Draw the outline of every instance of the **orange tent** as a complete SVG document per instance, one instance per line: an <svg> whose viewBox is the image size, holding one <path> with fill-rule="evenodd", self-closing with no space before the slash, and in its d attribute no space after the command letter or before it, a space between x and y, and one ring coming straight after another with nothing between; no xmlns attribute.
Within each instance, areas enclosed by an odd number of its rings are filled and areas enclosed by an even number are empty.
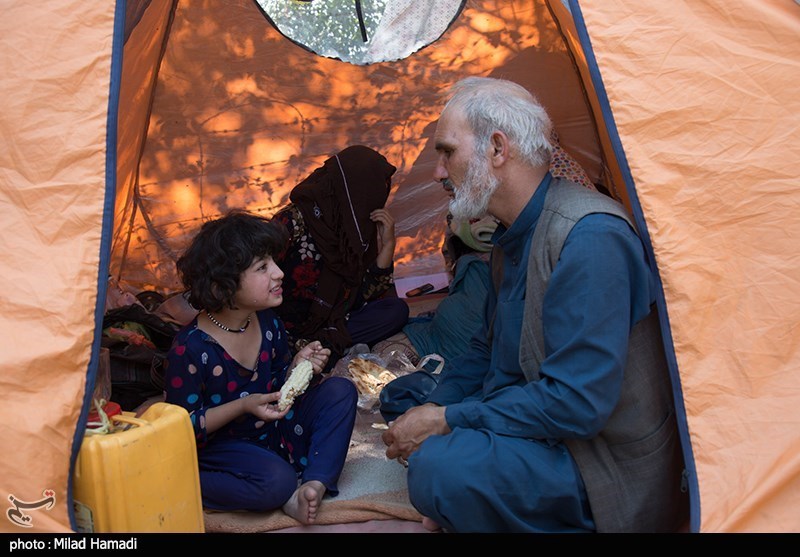
<svg viewBox="0 0 800 557"><path fill-rule="evenodd" d="M540 98L552 115L562 143L595 180L629 207L652 252L664 290L660 301L687 462L692 532L787 532L800 530L800 238L800 97L796 96L800 62L800 5L793 0L690 1L547 0L385 1L386 12L365 15L371 39L354 62L304 42L332 24L323 18L281 20L264 1L150 0L88 3L66 0L58 3L9 4L0 23L0 64L3 69L0 161L2 214L3 359L0 370L3 387L0 489L8 501L35 501L52 492L54 505L0 520L0 532L68 532L75 529L71 476L86 424L96 374L108 274L138 289L177 292L173 261L200 224L234 206L270 214L287 202L290 188L331 154L349 144L362 143L380 150L398 169L389 205L398 220L397 276L408 277L440 272L446 198L431 176L434 153L430 143L444 88L468 74L502 77L522 83Z"/></svg>

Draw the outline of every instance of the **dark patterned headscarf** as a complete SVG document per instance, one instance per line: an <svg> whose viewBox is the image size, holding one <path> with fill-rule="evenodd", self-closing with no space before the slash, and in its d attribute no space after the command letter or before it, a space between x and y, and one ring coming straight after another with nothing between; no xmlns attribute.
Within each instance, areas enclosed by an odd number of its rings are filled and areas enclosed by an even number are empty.
<svg viewBox="0 0 800 557"><path fill-rule="evenodd" d="M324 262L317 291L317 298L312 305L308 320L297 328L298 337L307 336L329 341L333 348L341 351L352 343L346 329L345 315L363 280L366 270L377 258L377 228L370 218L371 211L385 206L391 189L391 178L396 170L381 154L366 146L356 145L346 148L329 159L291 191L290 200L299 208L309 232L322 256ZM328 331L323 335L318 334L320 330Z"/></svg>

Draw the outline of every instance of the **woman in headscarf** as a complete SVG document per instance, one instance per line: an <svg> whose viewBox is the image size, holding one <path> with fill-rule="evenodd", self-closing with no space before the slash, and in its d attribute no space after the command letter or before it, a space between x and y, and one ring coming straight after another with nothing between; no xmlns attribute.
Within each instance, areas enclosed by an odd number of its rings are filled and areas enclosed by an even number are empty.
<svg viewBox="0 0 800 557"><path fill-rule="evenodd" d="M391 189L391 179L396 169L383 155L366 146L356 145L346 148L327 160L291 191L289 205L277 213L273 219L287 227L291 239L277 261L284 271L283 302L277 309L296 350L312 340L319 340L332 351L330 365L335 364L349 346L360 343L370 346L400 331L408 321L408 305L393 293L393 258L396 241L394 218L384 207Z"/></svg>

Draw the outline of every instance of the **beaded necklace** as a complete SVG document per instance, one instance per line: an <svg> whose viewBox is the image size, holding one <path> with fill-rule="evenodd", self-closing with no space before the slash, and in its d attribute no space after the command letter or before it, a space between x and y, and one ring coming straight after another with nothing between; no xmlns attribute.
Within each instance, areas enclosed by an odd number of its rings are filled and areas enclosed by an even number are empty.
<svg viewBox="0 0 800 557"><path fill-rule="evenodd" d="M221 329L227 332L236 333L244 333L248 327L251 322L252 314L248 315L246 323L240 328L230 328L226 326L220 322L206 309L205 313L212 323Z"/></svg>

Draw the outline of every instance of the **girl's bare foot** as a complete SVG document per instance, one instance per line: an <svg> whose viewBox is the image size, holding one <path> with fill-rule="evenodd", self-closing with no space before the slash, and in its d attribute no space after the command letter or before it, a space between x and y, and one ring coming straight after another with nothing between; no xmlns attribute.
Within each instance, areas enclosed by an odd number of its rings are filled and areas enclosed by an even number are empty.
<svg viewBox="0 0 800 557"><path fill-rule="evenodd" d="M422 517L422 526L427 530L431 532L436 532L441 531L441 527L436 522L431 519L427 517Z"/></svg>
<svg viewBox="0 0 800 557"><path fill-rule="evenodd" d="M303 524L312 524L316 519L318 509L326 489L320 481L313 480L300 485L291 497L284 505L282 509L284 513L294 518Z"/></svg>

